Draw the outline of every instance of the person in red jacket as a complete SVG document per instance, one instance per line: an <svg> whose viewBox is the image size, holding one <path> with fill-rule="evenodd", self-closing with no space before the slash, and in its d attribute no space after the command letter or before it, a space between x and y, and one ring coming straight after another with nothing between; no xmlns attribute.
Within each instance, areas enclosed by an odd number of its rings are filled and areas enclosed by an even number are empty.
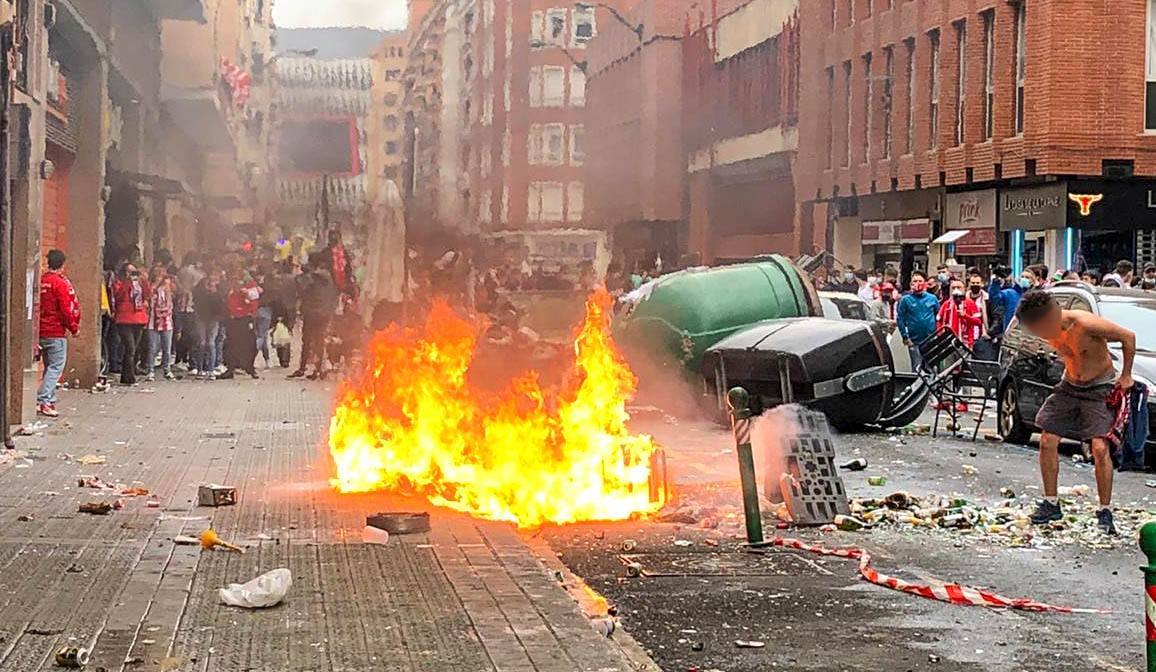
<svg viewBox="0 0 1156 672"><path fill-rule="evenodd" d="M126 385L135 385L138 353L149 319L149 303L151 295L151 286L132 262L125 262L113 284L114 312L114 322L122 345L121 384Z"/></svg>
<svg viewBox="0 0 1156 672"><path fill-rule="evenodd" d="M983 311L972 298L968 297L962 280L955 279L951 281L949 298L942 305L938 314L937 321L938 328L951 330L969 349L973 347L978 334L982 328L983 322Z"/></svg>
<svg viewBox="0 0 1156 672"><path fill-rule="evenodd" d="M218 379L232 379L238 370L246 372L254 379L260 378L254 365L257 354L256 334L254 328L255 317L260 306L261 287L248 273L240 269L236 269L230 273L229 284L230 289L227 301L229 317L226 327L226 337L224 353L224 359L227 370Z"/></svg>
<svg viewBox="0 0 1156 672"><path fill-rule="evenodd" d="M48 270L41 276L39 328L39 346L41 358L44 364L44 374L37 395L37 413L49 417L58 417L56 390L67 359L67 335L77 335L80 322L80 304L72 284L62 272L67 256L61 251L53 248L47 255Z"/></svg>

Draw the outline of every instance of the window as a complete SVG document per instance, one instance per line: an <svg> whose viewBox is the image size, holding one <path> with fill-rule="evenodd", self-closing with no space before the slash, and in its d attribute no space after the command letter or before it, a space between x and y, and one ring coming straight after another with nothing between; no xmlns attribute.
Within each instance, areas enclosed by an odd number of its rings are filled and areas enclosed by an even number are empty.
<svg viewBox="0 0 1156 672"><path fill-rule="evenodd" d="M538 46L544 43L544 13L541 11L536 11L532 13L531 22L531 46ZM507 18L512 15L507 11ZM511 34L507 31L507 35Z"/></svg>
<svg viewBox="0 0 1156 672"><path fill-rule="evenodd" d="M503 101L503 111L509 111L511 107L511 98L510 75L510 70L507 69L506 78L504 82Z"/></svg>
<svg viewBox="0 0 1156 672"><path fill-rule="evenodd" d="M527 208L527 222L541 222L546 223L563 221L563 184L554 182L533 182L529 184Z"/></svg>
<svg viewBox="0 0 1156 672"><path fill-rule="evenodd" d="M832 29L838 27L838 7L840 0L830 0L830 25Z"/></svg>
<svg viewBox="0 0 1156 672"><path fill-rule="evenodd" d="M483 126L488 126L492 124L493 120L493 108L494 96L492 90L486 90L483 100L483 105L482 118L481 122Z"/></svg>
<svg viewBox="0 0 1156 672"><path fill-rule="evenodd" d="M843 165L847 167L851 165L851 135L853 117L852 112L852 83L851 79L852 71L851 61L845 61L843 65L844 87L844 103L843 108L846 118L845 138L844 147Z"/></svg>
<svg viewBox="0 0 1156 672"><path fill-rule="evenodd" d="M570 165L575 166L579 166L583 165L585 159L584 142L584 125L572 125L570 128Z"/></svg>
<svg viewBox="0 0 1156 672"><path fill-rule="evenodd" d="M994 81L993 77L994 57L994 10L989 10L983 14L984 28L984 97L983 102L984 124L983 140L989 140L993 137L994 125Z"/></svg>
<svg viewBox="0 0 1156 672"><path fill-rule="evenodd" d="M931 71L929 115L929 147L934 148L938 147L939 113L940 83L940 36L937 28L928 34L930 47Z"/></svg>
<svg viewBox="0 0 1156 672"><path fill-rule="evenodd" d="M393 93L389 93L384 96L383 100L385 107L395 107L398 103L398 95Z"/></svg>
<svg viewBox="0 0 1156 672"><path fill-rule="evenodd" d="M578 66L573 66L570 71L570 107L585 107L586 78L585 73Z"/></svg>
<svg viewBox="0 0 1156 672"><path fill-rule="evenodd" d="M565 125L561 124L547 124L543 126L544 148L543 163L550 165L563 165L564 161L564 145Z"/></svg>
<svg viewBox="0 0 1156 672"><path fill-rule="evenodd" d="M551 45L562 46L565 44L566 28L566 18L567 10L560 8L551 8L546 13L546 42Z"/></svg>
<svg viewBox="0 0 1156 672"><path fill-rule="evenodd" d="M567 215L566 220L569 222L579 222L583 219L584 203L584 186L582 182L570 182L567 186Z"/></svg>
<svg viewBox="0 0 1156 672"><path fill-rule="evenodd" d="M865 93L863 103L863 113L864 121L863 132L864 162L868 162L873 158L872 147L873 103L874 90L872 64L872 53L867 53L862 57L865 77Z"/></svg>
<svg viewBox="0 0 1156 672"><path fill-rule="evenodd" d="M833 135L834 123L833 118L836 107L835 74L833 66L826 69L827 83L827 107L825 137L826 141L826 168L831 169L834 165L834 142ZM832 6L834 6L834 0L832 0Z"/></svg>
<svg viewBox="0 0 1156 672"><path fill-rule="evenodd" d="M394 131L398 128L399 124L398 117L394 115L388 115L384 121L384 127L386 131Z"/></svg>
<svg viewBox="0 0 1156 672"><path fill-rule="evenodd" d="M894 58L894 48L889 46L884 49L885 62L884 67L882 101L881 99L883 131L883 158L891 158L893 149L892 107Z"/></svg>
<svg viewBox="0 0 1156 672"><path fill-rule="evenodd" d="M963 20L956 23L957 55L955 125L954 141L955 145L963 144L965 137L966 76L966 24Z"/></svg>
<svg viewBox="0 0 1156 672"><path fill-rule="evenodd" d="M390 156L398 154L398 144L393 141L389 141L385 143L385 153Z"/></svg>
<svg viewBox="0 0 1156 672"><path fill-rule="evenodd" d="M565 102L565 68L553 66L542 66L542 90L541 105L545 107L562 107Z"/></svg>
<svg viewBox="0 0 1156 672"><path fill-rule="evenodd" d="M509 189L507 185L503 186L501 209L500 212L500 220L503 225L509 222Z"/></svg>
<svg viewBox="0 0 1156 672"><path fill-rule="evenodd" d="M906 96L906 121L905 154L910 154L914 151L915 141L915 87L914 82L915 70L914 66L915 60L915 42L913 37L905 41L906 53L905 74Z"/></svg>
<svg viewBox="0 0 1156 672"><path fill-rule="evenodd" d="M574 9L572 17L573 29L573 37L572 41L575 46L581 45L593 38L596 34L595 25L595 18L594 7L589 5L582 5Z"/></svg>
<svg viewBox="0 0 1156 672"><path fill-rule="evenodd" d="M1026 59L1026 0L1022 0L1015 6L1016 24L1015 83L1015 131L1017 135L1022 134L1025 128L1024 122ZM1148 18L1148 50L1151 55L1153 48L1153 42L1156 38L1153 34L1153 2L1150 0ZM1152 58L1149 56L1148 73L1153 72ZM1155 79L1150 74L1149 79Z"/></svg>
<svg viewBox="0 0 1156 672"><path fill-rule="evenodd" d="M528 163L532 165L538 165L542 163L544 154L544 130L542 124L531 124L527 138Z"/></svg>
<svg viewBox="0 0 1156 672"><path fill-rule="evenodd" d="M478 220L484 223L488 223L492 221L492 201L493 197L491 189L481 191L479 202Z"/></svg>
<svg viewBox="0 0 1156 672"><path fill-rule="evenodd" d="M529 100L530 107L542 107L542 67L531 67L529 73Z"/></svg>
<svg viewBox="0 0 1156 672"><path fill-rule="evenodd" d="M510 131L507 120L507 127L504 129L502 141L502 163L504 167L509 167L510 163L512 140Z"/></svg>

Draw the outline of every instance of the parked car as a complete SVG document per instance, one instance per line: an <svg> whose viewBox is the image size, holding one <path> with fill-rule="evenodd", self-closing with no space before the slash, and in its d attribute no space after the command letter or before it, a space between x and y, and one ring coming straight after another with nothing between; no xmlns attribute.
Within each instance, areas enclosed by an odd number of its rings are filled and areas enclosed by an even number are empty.
<svg viewBox="0 0 1156 672"><path fill-rule="evenodd" d="M999 389L998 422L999 431L1004 440L1015 443L1028 443L1033 432L1038 432L1034 419L1040 407L1055 385L1060 382L1064 369L1063 362L1047 342L1029 334L1019 325L1018 320L1013 320L1005 334L1001 348L1002 375ZM1153 389L1156 378L1156 293L1130 289L1101 288L1078 282L1063 282L1048 290L1063 309L1089 311L1135 332L1137 340L1137 352L1133 369L1134 379ZM1149 434L1148 453L1150 466L1156 463L1156 425L1151 425ZM1110 353L1118 371L1122 356L1117 346L1112 346ZM1156 409L1150 401L1150 418L1156 422Z"/></svg>
<svg viewBox="0 0 1156 672"><path fill-rule="evenodd" d="M895 322L882 316L876 306L854 294L842 292L819 291L822 314L826 318L877 322L885 326L888 334L886 341L892 356L895 372L913 372L909 348L903 342L903 338L898 332Z"/></svg>

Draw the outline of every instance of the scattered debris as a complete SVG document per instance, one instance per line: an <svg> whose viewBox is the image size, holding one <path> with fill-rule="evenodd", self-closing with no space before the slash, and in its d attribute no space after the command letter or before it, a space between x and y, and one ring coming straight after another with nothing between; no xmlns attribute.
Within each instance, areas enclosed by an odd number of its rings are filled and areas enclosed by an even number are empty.
<svg viewBox="0 0 1156 672"><path fill-rule="evenodd" d="M103 490L113 490L113 487L104 483L98 476L80 476L77 482L77 486L81 488L87 488Z"/></svg>
<svg viewBox="0 0 1156 672"><path fill-rule="evenodd" d="M87 649L75 647L63 647L56 652L55 657L55 662L57 666L68 668L81 668L88 664L89 658L89 652Z"/></svg>
<svg viewBox="0 0 1156 672"><path fill-rule="evenodd" d="M0 465L8 464L19 460L23 460L27 459L26 453L22 451L10 450L0 450Z"/></svg>
<svg viewBox="0 0 1156 672"><path fill-rule="evenodd" d="M87 466L104 465L107 461L107 457L91 454L86 454L75 460L80 463Z"/></svg>
<svg viewBox="0 0 1156 672"><path fill-rule="evenodd" d="M761 649L765 647L765 642L754 640L736 640L735 643L736 647L741 648Z"/></svg>
<svg viewBox="0 0 1156 672"><path fill-rule="evenodd" d="M625 539L621 544L621 549L625 552L630 552L634 550L637 546L637 542L633 539Z"/></svg>
<svg viewBox="0 0 1156 672"><path fill-rule="evenodd" d="M1015 491L1008 487L1005 486L1000 489L1000 496L1008 499L1012 499L1016 497Z"/></svg>
<svg viewBox="0 0 1156 672"><path fill-rule="evenodd" d="M864 458L857 458L840 466L841 469L849 471L860 471L865 470L868 466L868 461Z"/></svg>
<svg viewBox="0 0 1156 672"><path fill-rule="evenodd" d="M56 636L64 633L63 629L47 629L30 627L25 630L24 634L40 636Z"/></svg>
<svg viewBox="0 0 1156 672"><path fill-rule="evenodd" d="M21 426L13 433L18 436L32 436L40 434L49 427L48 423L43 421L35 421L31 423Z"/></svg>
<svg viewBox="0 0 1156 672"><path fill-rule="evenodd" d="M385 512L367 516L366 525L397 535L429 532L431 528L429 514L424 512Z"/></svg>
<svg viewBox="0 0 1156 672"><path fill-rule="evenodd" d="M635 578L640 577L643 572L643 566L638 562L629 562L626 566L628 576Z"/></svg>
<svg viewBox="0 0 1156 672"><path fill-rule="evenodd" d="M887 478L884 476L872 476L867 479L869 485L877 487L885 486L887 482Z"/></svg>
<svg viewBox="0 0 1156 672"><path fill-rule="evenodd" d="M680 547L688 547L693 545L693 541L680 539L678 539L673 542L675 546Z"/></svg>
<svg viewBox="0 0 1156 672"><path fill-rule="evenodd" d="M390 536L388 531L367 525L363 529L362 541L366 544L379 545L387 545Z"/></svg>
<svg viewBox="0 0 1156 672"><path fill-rule="evenodd" d="M132 497L143 496L147 496L151 493L147 489L140 487L130 487L121 490L120 493L123 496Z"/></svg>
<svg viewBox="0 0 1156 672"><path fill-rule="evenodd" d="M286 596L292 585L292 578L290 570L286 568L279 568L261 575L244 584L231 584L226 588L219 589L219 596L224 603L233 606L248 608L265 608L274 606L282 601Z"/></svg>
<svg viewBox="0 0 1156 672"><path fill-rule="evenodd" d="M148 508L160 508L161 504L160 500L153 499L149 499L151 500L146 501L145 506Z"/></svg>
<svg viewBox="0 0 1156 672"><path fill-rule="evenodd" d="M973 465L967 464L963 464L961 467L961 473L965 476L974 476L979 473L977 468Z"/></svg>
<svg viewBox="0 0 1156 672"><path fill-rule="evenodd" d="M1073 486L1063 486L1058 488L1057 494L1062 497L1087 497L1091 494L1091 490L1090 486L1083 484Z"/></svg>
<svg viewBox="0 0 1156 672"><path fill-rule="evenodd" d="M234 505L237 503L237 492L235 487L213 484L199 485L198 492L198 506L215 507Z"/></svg>
<svg viewBox="0 0 1156 672"><path fill-rule="evenodd" d="M102 501L100 502L86 502L79 505L79 512L95 515L108 515L113 509L113 504Z"/></svg>
<svg viewBox="0 0 1156 672"><path fill-rule="evenodd" d="M200 538L200 543L203 549L208 550L214 550L219 547L233 552L244 553L244 549L221 539L214 530L208 529L201 533Z"/></svg>
<svg viewBox="0 0 1156 672"><path fill-rule="evenodd" d="M707 546L714 547L718 547L721 543L715 539L707 539L703 541Z"/></svg>
<svg viewBox="0 0 1156 672"><path fill-rule="evenodd" d="M200 545L201 541L199 538L186 535L178 535L173 538L173 542L178 545Z"/></svg>
<svg viewBox="0 0 1156 672"><path fill-rule="evenodd" d="M594 629L605 638L610 638L616 630L616 621L612 618L597 618L595 619L591 619L591 624Z"/></svg>
<svg viewBox="0 0 1156 672"><path fill-rule="evenodd" d="M261 541L270 541L275 538L265 533L259 533L256 538Z"/></svg>
<svg viewBox="0 0 1156 672"><path fill-rule="evenodd" d="M32 522L35 517L31 514L23 514L17 517L17 522Z"/></svg>
<svg viewBox="0 0 1156 672"><path fill-rule="evenodd" d="M941 662L941 656L934 654L928 654L928 662L933 663L937 663Z"/></svg>
<svg viewBox="0 0 1156 672"><path fill-rule="evenodd" d="M1156 480L1149 480L1145 481L1145 486L1151 488L1156 488Z"/></svg>

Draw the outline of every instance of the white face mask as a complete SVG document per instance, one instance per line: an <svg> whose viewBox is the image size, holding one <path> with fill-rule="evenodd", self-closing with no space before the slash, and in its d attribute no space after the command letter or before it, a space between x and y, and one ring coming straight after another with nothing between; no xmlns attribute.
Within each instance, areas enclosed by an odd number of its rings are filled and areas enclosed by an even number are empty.
<svg viewBox="0 0 1156 672"><path fill-rule="evenodd" d="M867 280L869 286L874 286L878 285L879 281L878 277L874 276L869 276Z"/></svg>

